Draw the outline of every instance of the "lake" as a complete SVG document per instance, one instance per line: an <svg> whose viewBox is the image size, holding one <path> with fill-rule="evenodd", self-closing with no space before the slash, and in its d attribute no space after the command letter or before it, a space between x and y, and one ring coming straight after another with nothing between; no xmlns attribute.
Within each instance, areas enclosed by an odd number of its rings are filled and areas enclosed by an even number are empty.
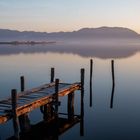
<svg viewBox="0 0 140 140"><path fill-rule="evenodd" d="M20 76L24 75L26 82L26 89L28 89L41 85L45 83L49 83L50 79L50 68L54 67L56 71L55 77L65 82L73 82L80 81L80 69L85 67L85 80L84 103L84 136L80 136L80 125L79 123L74 126L59 137L60 140L72 140L70 139L88 140L92 139L97 140L138 140L140 137L140 85L140 45L136 44L134 46L130 45L125 45L117 47L117 48L109 46L103 48L97 45L93 48L91 44L87 46L84 44L64 44L60 42L58 45L36 46L38 45L32 46L0 46L0 98L1 100L9 96L10 96L11 89L15 88L20 90ZM13 132L12 121L7 122L7 123L0 125L0 139L4 140L12 136ZM110 103L112 87L111 61L114 58L115 80L115 88L114 93L113 108L110 108ZM31 123L35 124L42 120L42 115L38 108L28 115L31 119ZM93 60L93 71L92 94L92 107L89 106L90 100L90 87L89 81L90 75L89 73L90 69L89 64L91 57ZM75 99L75 113L78 114L80 113L80 102L78 90ZM62 100L61 98L62 104L59 109L60 112L66 112L66 99L65 96Z"/></svg>

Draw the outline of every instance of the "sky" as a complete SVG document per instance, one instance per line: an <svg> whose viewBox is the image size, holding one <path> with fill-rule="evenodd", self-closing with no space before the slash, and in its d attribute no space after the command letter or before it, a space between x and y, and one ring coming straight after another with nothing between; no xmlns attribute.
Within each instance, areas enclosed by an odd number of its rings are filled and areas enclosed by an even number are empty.
<svg viewBox="0 0 140 140"><path fill-rule="evenodd" d="M131 29L139 33L140 33L140 0L0 0L0 28L5 29L11 29L23 31L25 30L32 31L50 32L65 31L71 31L86 27L93 28L104 26L115 27L126 27Z"/></svg>

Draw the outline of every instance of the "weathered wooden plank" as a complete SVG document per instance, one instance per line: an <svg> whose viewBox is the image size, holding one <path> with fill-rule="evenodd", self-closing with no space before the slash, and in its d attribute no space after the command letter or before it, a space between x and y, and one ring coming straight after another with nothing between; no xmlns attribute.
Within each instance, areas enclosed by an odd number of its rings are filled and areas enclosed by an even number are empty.
<svg viewBox="0 0 140 140"><path fill-rule="evenodd" d="M12 107L12 105L10 109L10 107L6 107L2 106L1 105L0 110L11 110Z"/></svg>
<svg viewBox="0 0 140 140"><path fill-rule="evenodd" d="M27 105L32 104L36 101L43 99L43 98L37 98L39 99L26 100L18 100L19 102L18 103L18 107L24 106ZM43 97L45 98L47 97ZM41 102L41 101L40 100L40 102Z"/></svg>
<svg viewBox="0 0 140 140"><path fill-rule="evenodd" d="M77 90L77 87L79 90L79 86L80 87L78 83L73 84L75 85L69 84L64 85L66 84L61 84L60 82L59 87L59 91L60 89L59 96L63 96L64 96L68 94L70 92L71 92L71 87L73 91L73 89L75 86ZM50 87L52 88L45 89L42 91L40 92L45 92L45 90L48 94L52 94L56 93L54 92L55 88L54 87ZM65 92L64 95L62 95L62 92ZM69 89L70 91L68 91ZM60 93L61 91L61 95ZM75 90L75 89L74 88L74 90ZM49 93L49 92L50 92L51 93ZM66 92L67 92L67 93L66 94Z"/></svg>
<svg viewBox="0 0 140 140"><path fill-rule="evenodd" d="M26 102L31 102L38 99L46 97L45 95L43 96L38 96L34 97L30 96L25 96L19 97L18 101L20 101L24 100Z"/></svg>
<svg viewBox="0 0 140 140"><path fill-rule="evenodd" d="M50 87L55 85L54 81L53 83L47 84L45 84L36 88L35 88L28 90L27 90L23 92L18 93L19 95L17 96L19 96L27 94L31 94L35 92L37 92Z"/></svg>
<svg viewBox="0 0 140 140"><path fill-rule="evenodd" d="M17 116L19 116L26 113L30 112L35 109L41 106L53 101L52 97L47 97L42 99L41 99L28 104L26 104L23 106L18 107L17 110Z"/></svg>
<svg viewBox="0 0 140 140"><path fill-rule="evenodd" d="M11 97L9 101L9 99L0 101L0 103L4 103L7 104L12 105L11 101Z"/></svg>
<svg viewBox="0 0 140 140"><path fill-rule="evenodd" d="M35 93L28 95L22 96L24 97L26 97L29 98L27 97L32 98L39 98L45 96L47 96L47 94L38 92L39 93Z"/></svg>
<svg viewBox="0 0 140 140"><path fill-rule="evenodd" d="M7 107L2 106L1 105L0 110L9 110L9 108Z"/></svg>
<svg viewBox="0 0 140 140"><path fill-rule="evenodd" d="M11 104L10 103L0 102L0 106L1 104L4 105L11 106Z"/></svg>
<svg viewBox="0 0 140 140"><path fill-rule="evenodd" d="M48 95L46 93L39 91L41 92L30 94L31 95L26 95L28 98L28 96L33 97L38 97L36 98L41 97Z"/></svg>
<svg viewBox="0 0 140 140"><path fill-rule="evenodd" d="M62 90L59 92L59 96L65 96L72 92L76 91L74 90L78 90L82 87L81 86L77 84L77 85L72 86L69 88Z"/></svg>
<svg viewBox="0 0 140 140"><path fill-rule="evenodd" d="M5 113L5 111L4 110L0 110L0 114L4 115Z"/></svg>
<svg viewBox="0 0 140 140"><path fill-rule="evenodd" d="M4 111L5 110L0 108L0 111Z"/></svg>
<svg viewBox="0 0 140 140"><path fill-rule="evenodd" d="M23 99L28 100L26 101L30 100L29 101L33 99L35 99L35 97L25 96L27 95L21 97L20 96L18 100Z"/></svg>
<svg viewBox="0 0 140 140"><path fill-rule="evenodd" d="M0 112L0 116L4 115L4 112Z"/></svg>
<svg viewBox="0 0 140 140"><path fill-rule="evenodd" d="M4 103L0 103L0 106L4 106L11 107L11 104Z"/></svg>
<svg viewBox="0 0 140 140"><path fill-rule="evenodd" d="M21 106L25 104L31 102L28 100L29 101L22 99L20 100L18 100L17 103L18 106Z"/></svg>
<svg viewBox="0 0 140 140"><path fill-rule="evenodd" d="M11 119L12 116L8 114L2 114L2 116L0 116L0 124L4 123Z"/></svg>

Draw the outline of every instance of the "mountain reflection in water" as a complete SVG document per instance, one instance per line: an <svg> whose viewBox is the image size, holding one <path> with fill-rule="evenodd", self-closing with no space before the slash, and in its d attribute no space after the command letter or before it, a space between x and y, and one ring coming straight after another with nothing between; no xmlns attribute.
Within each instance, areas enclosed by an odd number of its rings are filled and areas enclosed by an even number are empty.
<svg viewBox="0 0 140 140"><path fill-rule="evenodd" d="M52 52L74 54L79 55L83 57L94 57L106 59L107 58L125 58L133 55L140 51L140 45L139 41L125 41L127 42L120 40L106 41L102 41L98 42L93 40L92 42L84 41L75 41L59 42L55 43L57 44L39 45L0 45L0 55L9 55L23 53L45 53Z"/></svg>

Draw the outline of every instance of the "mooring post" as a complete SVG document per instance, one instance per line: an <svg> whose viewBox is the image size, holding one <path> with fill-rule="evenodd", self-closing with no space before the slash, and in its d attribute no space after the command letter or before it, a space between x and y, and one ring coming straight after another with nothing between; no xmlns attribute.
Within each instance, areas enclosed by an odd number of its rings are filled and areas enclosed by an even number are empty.
<svg viewBox="0 0 140 140"><path fill-rule="evenodd" d="M81 117L80 130L80 135L83 136L84 136L84 128L83 130L84 126L84 81L85 71L82 67L81 72Z"/></svg>
<svg viewBox="0 0 140 140"><path fill-rule="evenodd" d="M54 82L55 70L54 68L51 68L51 78L50 82Z"/></svg>
<svg viewBox="0 0 140 140"><path fill-rule="evenodd" d="M43 118L45 122L50 121L48 120L52 119L53 115L53 106L50 104L46 104L42 106L41 105L40 109L43 115ZM50 81L51 83L54 82L55 70L54 68L51 68Z"/></svg>
<svg viewBox="0 0 140 140"><path fill-rule="evenodd" d="M81 89L85 90L84 89L84 81L85 69L83 67L81 70Z"/></svg>
<svg viewBox="0 0 140 140"><path fill-rule="evenodd" d="M21 91L22 93L25 89L25 81L24 76L21 76L20 79Z"/></svg>
<svg viewBox="0 0 140 140"><path fill-rule="evenodd" d="M59 85L59 79L56 79L55 82L55 101L56 105L55 103L55 109L57 115L58 113L58 97Z"/></svg>
<svg viewBox="0 0 140 140"><path fill-rule="evenodd" d="M21 132L26 132L30 130L31 126L30 125L30 121L28 115L28 113L26 113L24 114L20 116L19 115L19 120L20 128ZM21 91L22 93L25 89L25 80L24 76L21 76L20 79Z"/></svg>
<svg viewBox="0 0 140 140"><path fill-rule="evenodd" d="M90 107L92 107L92 79L93 67L93 61L94 60L90 59Z"/></svg>
<svg viewBox="0 0 140 140"><path fill-rule="evenodd" d="M58 117L58 104L59 106L58 100L59 86L59 79L55 79L55 125L56 123L55 127L56 126L54 130L56 139L58 140L59 128L59 123L58 120L59 122Z"/></svg>
<svg viewBox="0 0 140 140"><path fill-rule="evenodd" d="M93 67L93 61L94 60L90 59L90 80L92 83L92 79Z"/></svg>
<svg viewBox="0 0 140 140"><path fill-rule="evenodd" d="M72 93L68 94L68 100L67 104L68 116L68 120L72 120L74 117L74 92L70 92Z"/></svg>
<svg viewBox="0 0 140 140"><path fill-rule="evenodd" d="M18 99L17 94L17 90L16 89L12 89L11 92L12 106L12 111L13 121L14 133L14 137L17 139L19 139L19 130L18 119L16 110L17 106L17 97Z"/></svg>
<svg viewBox="0 0 140 140"><path fill-rule="evenodd" d="M114 67L114 60L111 60L111 65L112 79L112 90L110 102L110 108L113 108L113 104L114 94L115 84L115 80Z"/></svg>

